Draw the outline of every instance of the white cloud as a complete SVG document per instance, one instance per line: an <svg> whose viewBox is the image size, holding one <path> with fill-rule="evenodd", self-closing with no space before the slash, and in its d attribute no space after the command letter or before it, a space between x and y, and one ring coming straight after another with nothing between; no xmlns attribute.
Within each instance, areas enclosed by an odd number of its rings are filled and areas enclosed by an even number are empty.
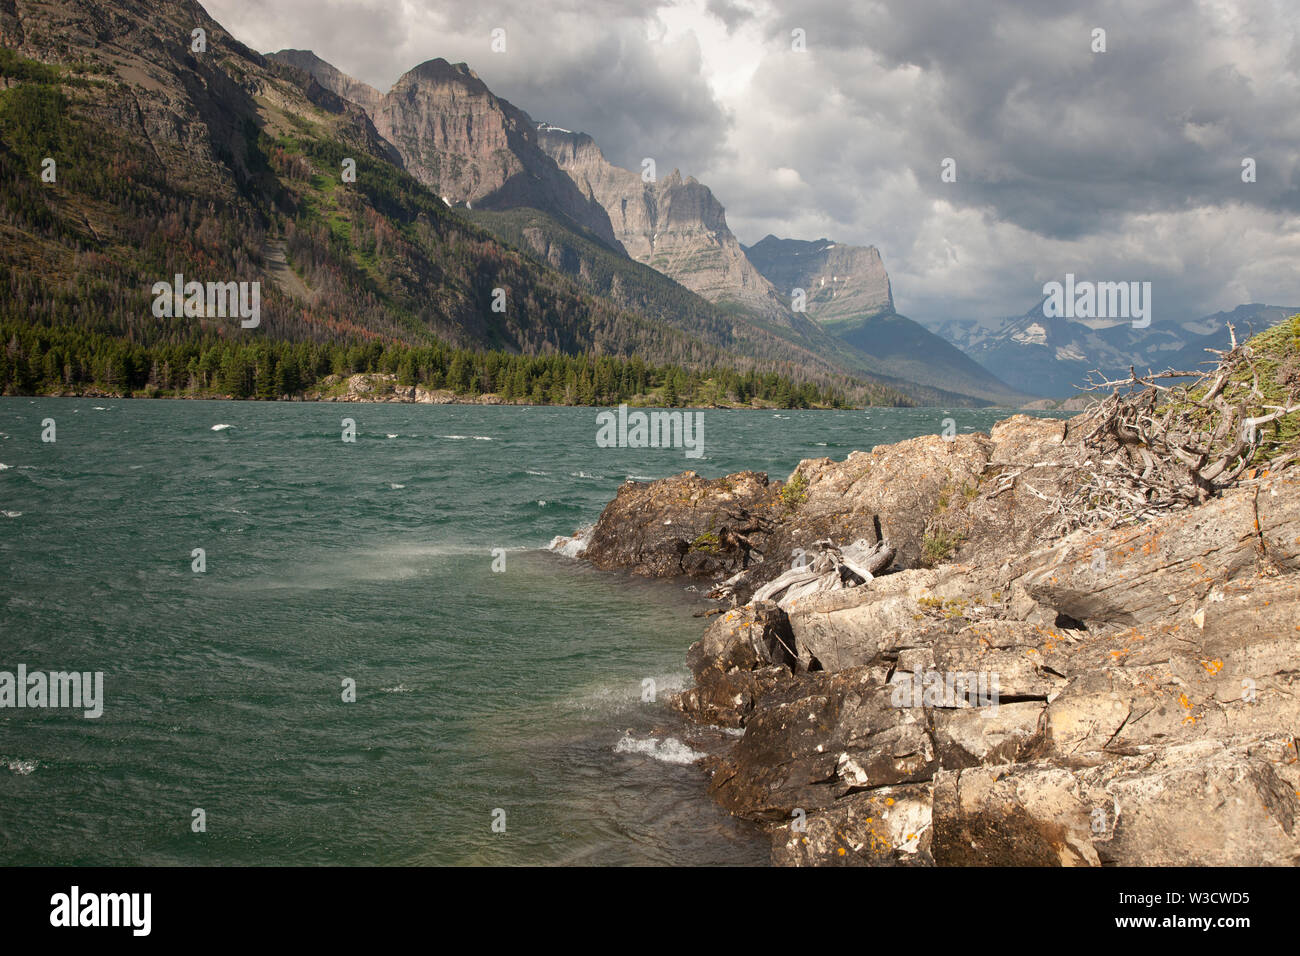
<svg viewBox="0 0 1300 956"><path fill-rule="evenodd" d="M384 90L401 72L434 55L468 62L492 89L539 119L591 133L612 161L634 169L647 154L708 184L726 207L728 223L746 244L767 234L877 245L890 272L899 309L918 319L1021 313L1037 300L1043 282L1066 271L1102 278L1150 280L1170 313L1196 316L1248 300L1300 306L1300 29L1294 3L1158 0L1138 9L1119 0L1089 0L1064 8L1006 0L977 6L910 0L845 4L840 0L618 0L593 8L584 0L327 0L285 0L270 7L253 0L209 0L208 10L238 37L256 49L310 48L345 71ZM492 26L506 28L510 52L496 56L487 49ZM939 162L948 155L958 160L958 183L940 183ZM1096 24L1107 28L1108 53L1090 53L1090 31ZM1241 157L1257 158L1260 182L1240 183ZM793 27L806 30L808 52L790 50Z"/></svg>

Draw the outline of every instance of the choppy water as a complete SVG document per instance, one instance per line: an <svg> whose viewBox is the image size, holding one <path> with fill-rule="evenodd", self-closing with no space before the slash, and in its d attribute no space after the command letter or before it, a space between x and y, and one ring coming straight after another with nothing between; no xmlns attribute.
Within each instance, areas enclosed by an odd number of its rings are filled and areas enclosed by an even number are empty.
<svg viewBox="0 0 1300 956"><path fill-rule="evenodd" d="M962 431L985 430L1005 411L920 409L843 412L704 412L704 458L688 460L680 450L597 448L593 409L0 398L0 669L104 671L104 716L88 721L78 711L0 709L0 864L191 864L764 863L768 843L707 800L704 774L690 762L708 740L675 720L661 696L688 680L684 650L703 630L697 595L677 584L600 573L544 549L552 537L593 522L625 477L658 478L691 468L709 477L751 467L784 478L799 461L936 431L952 416ZM355 418L357 442L342 442L340 421ZM40 441L45 418L56 420L56 442ZM206 833L191 831L196 807L206 812ZM206 551L206 572L191 570L196 547ZM658 702L642 702L645 679L654 680ZM356 681L356 702L342 701L344 679ZM497 808L505 810L505 833L491 828ZM492 571L497 548L505 549L505 572Z"/></svg>

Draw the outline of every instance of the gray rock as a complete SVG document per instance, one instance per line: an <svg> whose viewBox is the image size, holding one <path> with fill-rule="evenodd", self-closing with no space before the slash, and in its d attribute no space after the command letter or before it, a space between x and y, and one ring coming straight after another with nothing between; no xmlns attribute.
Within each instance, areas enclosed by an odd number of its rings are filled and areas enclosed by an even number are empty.
<svg viewBox="0 0 1300 956"><path fill-rule="evenodd" d="M772 860L773 864L787 866L931 866L934 862L930 851L932 799L930 785L901 785L852 794L836 802L831 808L798 821L794 819L772 830Z"/></svg>

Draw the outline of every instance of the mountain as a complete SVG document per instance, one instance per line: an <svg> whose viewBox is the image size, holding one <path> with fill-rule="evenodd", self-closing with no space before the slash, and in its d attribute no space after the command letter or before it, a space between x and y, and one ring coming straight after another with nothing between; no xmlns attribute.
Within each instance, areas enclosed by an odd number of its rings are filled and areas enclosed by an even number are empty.
<svg viewBox="0 0 1300 956"><path fill-rule="evenodd" d="M1005 316L989 319L945 319L921 318L917 320L929 330L969 354L971 349L1001 328L1008 320Z"/></svg>
<svg viewBox="0 0 1300 956"><path fill-rule="evenodd" d="M799 315L797 326L758 320L751 312L722 309L650 267L619 254L536 209L523 208L503 211L470 210L466 215L518 249L525 250L544 263L572 275L587 290L649 318L686 331L697 340L742 355L802 365L808 375L849 374L875 384L867 387L866 395L874 402L893 401L890 395L905 394L918 404L967 406L992 401L902 378L892 363L869 356Z"/></svg>
<svg viewBox="0 0 1300 956"><path fill-rule="evenodd" d="M366 98L365 90L296 53L313 71L247 49L191 0L10 1L0 6L0 324L15 331L5 361L54 381L135 386L147 379L173 389L194 380L209 388L224 378L235 350L255 349L259 361L274 363L286 342L307 350L296 355L315 376L330 374L329 357L315 348L326 343L348 345L345 370L398 371L374 367L391 342L420 348L418 376L441 360L446 345L521 355L605 355L700 368L720 366L823 383L855 398L905 402L899 392L850 378L841 367L770 337L760 349L703 321L671 324L589 291L580 282L469 220L414 177L362 107L329 87ZM200 308L189 316L156 314L152 287L179 274L188 282L260 284L260 322L246 329L237 317ZM475 84L463 71L438 63L417 68L395 87L391 102ZM529 143L533 124L481 91L466 109L496 108L507 144ZM548 158L534 149L531 159L552 170L554 187L587 202ZM527 177L516 173L487 193L501 195ZM41 180L45 156L57 160L57 179ZM205 31L206 49L192 49L191 31ZM594 237L590 243L627 262L622 252ZM355 183L342 178L348 160L356 162ZM74 355L55 343L73 341L83 349ZM271 364L248 373L267 378Z"/></svg>
<svg viewBox="0 0 1300 956"><path fill-rule="evenodd" d="M727 228L724 209L707 186L674 170L666 179L646 183L639 174L611 164L590 136L543 124L539 129L541 146L582 190L608 210L616 235L629 255L738 315L750 315L767 328L811 348L818 355L909 392L922 403L1019 403L1027 397L999 380L955 348L893 310L892 290L881 258L875 247L857 247L821 240L810 242L769 237L746 249ZM792 289L806 289L807 312L791 311Z"/></svg>
<svg viewBox="0 0 1300 956"><path fill-rule="evenodd" d="M377 131L411 173L510 245L571 276L586 292L685 332L704 343L763 360L797 362L813 373L857 376L908 392L916 401L947 404L1011 403L1022 398L952 349L929 340L900 315L863 333L848 326L833 335L838 317L851 324L860 310L893 312L888 279L876 250L847 247L822 251L854 280L813 293L826 319L791 310L789 292L774 287L728 228L723 207L706 185L677 171L652 181L608 162L592 137L545 123L535 124L520 110L494 95L467 66L433 59L408 72L383 96L307 51L283 50L269 58L307 70L320 85L370 112ZM904 350L918 345L944 361L919 361Z"/></svg>
<svg viewBox="0 0 1300 956"><path fill-rule="evenodd" d="M787 299L754 267L726 223L725 210L708 187L674 169L668 176L647 183L639 173L611 165L590 136L543 123L538 129L538 144L578 186L579 190L606 210L618 240L631 258L648 265L721 307L747 310L766 321L797 327L802 324L788 312Z"/></svg>
<svg viewBox="0 0 1300 956"><path fill-rule="evenodd" d="M792 296L795 289L805 289L808 313L824 326L831 327L840 322L851 322L863 317L894 311L891 284L880 255L874 246L854 246L823 239L812 241L781 239L769 234L759 242L743 249L748 258L784 296Z"/></svg>
<svg viewBox="0 0 1300 956"><path fill-rule="evenodd" d="M451 189L448 205L465 196L463 214L516 248L571 276L583 289L618 306L682 330L703 343L759 360L801 364L811 375L855 376L898 387L910 384L875 371L879 367L831 338L815 323L789 311L767 281L752 267L725 222L724 210L706 187L677 173L643 190L640 176L605 163L590 138L533 122L521 111L493 95L468 67L433 59L408 72L376 103L372 91L308 51L282 50L268 58L308 70L316 81L339 96L373 104L375 125L408 170L433 190ZM592 175L577 180L548 154L561 137L580 142ZM601 195L626 190L637 202L611 202L619 228L616 235L609 229L609 218L591 186L592 176L604 183ZM917 400L969 402L970 398L914 388ZM530 175L503 176L500 169L526 165ZM622 239L645 260L630 257Z"/></svg>
<svg viewBox="0 0 1300 956"><path fill-rule="evenodd" d="M464 213L468 218L539 261L573 277L586 290L645 317L683 330L703 342L741 354L774 360L803 362L811 370L863 373L861 367L840 357L813 323L806 323L807 332L758 321L749 315L725 310L652 268L615 251L540 210L525 207L499 211L474 210Z"/></svg>
<svg viewBox="0 0 1300 956"><path fill-rule="evenodd" d="M1181 323L1179 328L1190 336L1186 345L1171 357L1169 365L1178 370L1197 370L1202 363L1214 360L1214 356L1206 352L1207 348L1224 350L1230 347L1231 339L1227 325L1232 324L1238 342L1273 327L1300 311L1297 307L1277 307L1257 303L1240 305L1230 311L1223 311Z"/></svg>
<svg viewBox="0 0 1300 956"><path fill-rule="evenodd" d="M309 50L285 49L272 54L268 54L266 58L288 64L311 74L322 86L343 98L361 106L370 117L376 117L383 97L380 92L366 83L354 79L325 61Z"/></svg>
<svg viewBox="0 0 1300 956"><path fill-rule="evenodd" d="M412 175L450 204L482 209L539 208L618 248L606 210L581 193L539 148L535 122L523 111L495 95L465 63L453 64L436 57L409 70L381 97L376 90L349 77L309 51L282 50L268 57L307 70L322 85L365 109L382 137L391 143Z"/></svg>
<svg viewBox="0 0 1300 956"><path fill-rule="evenodd" d="M916 322L895 312L890 281L878 249L820 240L811 241L783 239L770 235L743 251L772 284L792 296L795 289L804 289L807 315L863 356L862 365L872 373L975 397L995 404L1018 405L1027 398L948 342Z"/></svg>
<svg viewBox="0 0 1300 956"><path fill-rule="evenodd" d="M1044 315L1042 302L1024 315L1008 319L991 329L968 325L969 336L964 345L967 354L1017 388L1043 397L1058 398L1073 396L1094 369L1108 378L1128 377L1130 365L1138 371L1194 370L1209 358L1206 348L1226 349L1231 342L1226 324L1233 323L1239 341L1254 333L1264 331L1293 314L1297 309L1254 304L1241 305L1231 311L1185 320L1154 321L1146 328L1133 328L1131 321L1085 322Z"/></svg>

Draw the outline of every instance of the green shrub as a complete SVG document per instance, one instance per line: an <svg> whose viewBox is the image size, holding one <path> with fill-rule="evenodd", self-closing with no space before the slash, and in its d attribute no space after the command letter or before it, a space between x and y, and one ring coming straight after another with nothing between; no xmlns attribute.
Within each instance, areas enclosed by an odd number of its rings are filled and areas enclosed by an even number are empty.
<svg viewBox="0 0 1300 956"><path fill-rule="evenodd" d="M792 509L807 499L808 479L800 472L787 483L781 492L781 497L786 506Z"/></svg>
<svg viewBox="0 0 1300 956"><path fill-rule="evenodd" d="M951 532L943 528L935 528L924 535L922 543L923 557L930 566L937 565L947 558L964 539L964 535L957 533Z"/></svg>

